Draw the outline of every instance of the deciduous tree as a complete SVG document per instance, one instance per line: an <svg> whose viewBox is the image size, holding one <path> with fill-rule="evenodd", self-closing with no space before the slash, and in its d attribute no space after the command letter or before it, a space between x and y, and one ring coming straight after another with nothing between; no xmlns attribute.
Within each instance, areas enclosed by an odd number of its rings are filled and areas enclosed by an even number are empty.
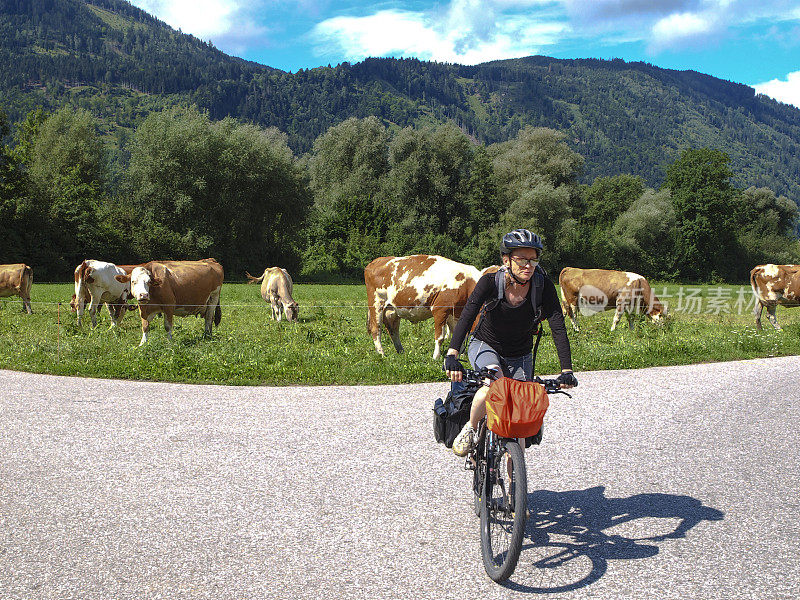
<svg viewBox="0 0 800 600"><path fill-rule="evenodd" d="M136 250L140 259L171 258L197 259L212 256L224 263L232 279L240 278L244 268L255 269L276 264L292 269L297 269L299 249L306 245L298 237L310 200L302 173L283 135L275 130L242 124L229 118L213 123L207 115L192 108L177 108L150 115L138 128L134 137L127 186L133 209L130 215Z"/></svg>
<svg viewBox="0 0 800 600"><path fill-rule="evenodd" d="M686 278L704 281L734 278L737 270L737 262L741 258L734 229L735 199L736 192L731 183L730 157L725 153L717 149L702 148L685 150L679 159L668 168L665 186L670 189L677 222L677 250L681 274Z"/></svg>
<svg viewBox="0 0 800 600"><path fill-rule="evenodd" d="M676 258L675 253L676 216L668 190L655 191L648 189L625 211L619 215L610 229L605 231L611 249L614 268L637 272L649 278L670 279L675 277Z"/></svg>
<svg viewBox="0 0 800 600"><path fill-rule="evenodd" d="M119 238L104 217L104 209L108 196L108 164L106 151L97 131L97 122L91 114L84 110L65 107L42 119L42 113L31 113L21 129L21 138L18 155L27 160L30 204L25 210L28 221L37 220L36 237L27 241L29 252L43 262L45 276L64 277L75 265L88 256L109 257L109 248L117 249Z"/></svg>

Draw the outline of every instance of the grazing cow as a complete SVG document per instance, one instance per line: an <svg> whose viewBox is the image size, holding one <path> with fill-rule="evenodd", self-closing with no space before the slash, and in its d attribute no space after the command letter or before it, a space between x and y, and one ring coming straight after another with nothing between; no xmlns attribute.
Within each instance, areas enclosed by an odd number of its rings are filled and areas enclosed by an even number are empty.
<svg viewBox="0 0 800 600"><path fill-rule="evenodd" d="M218 326L221 320L220 293L224 277L223 267L215 260L210 258L197 261L168 261L160 262L152 261L134 268L130 275L117 275L116 279L122 283L130 282L131 291L139 306L143 335L139 346L146 342L151 320L158 314L163 314L165 329L169 338L172 339L173 317L195 315L205 317L205 335L210 337L212 330L212 323Z"/></svg>
<svg viewBox="0 0 800 600"><path fill-rule="evenodd" d="M93 328L97 324L96 313L104 302L107 306L113 322L111 327L118 326L127 310L136 308L127 304L128 299L132 297L129 283L121 283L115 276L130 274L134 267L133 265L123 265L119 266L112 263L89 259L77 266L74 272L74 285L75 291L70 302L70 306L77 314L77 325L81 325L86 302L89 301L89 310Z"/></svg>
<svg viewBox="0 0 800 600"><path fill-rule="evenodd" d="M255 277L246 272L248 283L256 283L261 282L261 294L264 300L270 303L272 310L272 319L280 321L284 312L288 321L298 321L298 305L292 298L293 282L287 271L279 267L267 267L261 277Z"/></svg>
<svg viewBox="0 0 800 600"><path fill-rule="evenodd" d="M399 354L403 350L399 335L399 319L406 319L414 323L433 317L435 345L433 359L439 358L443 341L452 332L468 298L482 274L477 268L435 255L412 255L401 257L382 257L374 260L365 267L364 276L367 290L368 318L367 327L379 354L384 355L381 339L381 327L384 323Z"/></svg>
<svg viewBox="0 0 800 600"><path fill-rule="evenodd" d="M631 272L597 269L586 269L567 267L560 272L559 281L562 297L562 310L565 316L570 317L575 331L579 331L577 316L579 306L584 315L611 309L616 310L610 331L614 331L623 313L627 314L629 327L633 326L632 317L634 313L643 312L657 323L666 315L666 308L655 295L646 279L642 276Z"/></svg>
<svg viewBox="0 0 800 600"><path fill-rule="evenodd" d="M781 330L776 318L776 309L778 305L790 307L800 305L800 265L783 265L767 264L757 266L750 272L750 283L757 301L754 310L757 329L761 330L761 317L763 313L763 308L767 307L768 319L775 329Z"/></svg>
<svg viewBox="0 0 800 600"><path fill-rule="evenodd" d="M0 265L0 298L16 295L22 299L22 311L32 315L30 296L30 291L33 280L33 271L31 267L22 263L15 264L6 264Z"/></svg>

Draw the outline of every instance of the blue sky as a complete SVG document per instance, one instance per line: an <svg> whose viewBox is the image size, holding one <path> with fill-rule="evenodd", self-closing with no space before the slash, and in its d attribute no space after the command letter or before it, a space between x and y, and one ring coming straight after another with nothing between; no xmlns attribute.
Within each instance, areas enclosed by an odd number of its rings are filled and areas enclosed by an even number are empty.
<svg viewBox="0 0 800 600"><path fill-rule="evenodd" d="M170 25L208 41L230 54L288 71L362 60L369 56L416 57L420 59L467 64L539 54L561 58L616 58L645 61L665 68L694 70L755 87L757 91L800 108L800 0L453 0L437 2L417 0L411 2L347 0L129 0Z"/></svg>

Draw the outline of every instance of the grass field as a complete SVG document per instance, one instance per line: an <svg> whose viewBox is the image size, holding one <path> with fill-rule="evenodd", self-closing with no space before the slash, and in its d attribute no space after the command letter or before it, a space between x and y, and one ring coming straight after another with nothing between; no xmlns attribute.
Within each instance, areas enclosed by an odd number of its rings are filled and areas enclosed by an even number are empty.
<svg viewBox="0 0 800 600"><path fill-rule="evenodd" d="M119 329L109 330L110 318L105 308L99 315L99 326L92 331L87 314L83 327L77 327L68 303L72 290L71 284L34 284L32 291L34 315L22 314L19 298L0 300L0 368L65 375L203 383L256 385L404 383L443 380L440 362L430 359L433 349L433 320L414 325L403 320L400 334L407 352L397 356L388 335L384 334L385 359L378 356L366 331L365 288L358 285L296 285L294 295L300 306L300 323L273 322L256 286L224 284L222 294L222 323L210 339L203 339L201 318L176 318L173 342L167 340L160 317L153 322L149 343L138 349L141 333L138 312L130 311ZM575 370L617 369L800 354L800 310L778 309L778 319L785 331L775 332L764 317L764 331L755 330L749 286L682 286L657 284L653 287L659 296L666 292L672 315L665 326L657 326L639 317L632 331L622 321L617 331L609 332L612 312L581 319L582 332L576 333L568 326ZM559 370L551 338L545 335L540 346L537 373L552 373Z"/></svg>

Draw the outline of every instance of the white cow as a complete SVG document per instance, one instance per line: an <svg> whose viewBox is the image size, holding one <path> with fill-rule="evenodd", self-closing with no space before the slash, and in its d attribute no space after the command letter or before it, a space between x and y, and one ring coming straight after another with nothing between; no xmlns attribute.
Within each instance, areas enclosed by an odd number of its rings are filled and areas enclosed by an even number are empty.
<svg viewBox="0 0 800 600"><path fill-rule="evenodd" d="M261 294L265 301L270 302L273 320L281 321L283 313L288 321L297 321L299 309L292 296L293 290L293 282L287 271L279 267L267 267L260 277L255 277L246 272L248 283L261 283Z"/></svg>
<svg viewBox="0 0 800 600"><path fill-rule="evenodd" d="M126 270L112 263L90 259L84 261L75 269L74 276L75 293L71 304L77 313L77 322L80 326L85 307L85 298L90 298L89 309L93 327L97 325L96 316L97 310L102 303L107 303L112 319L112 327L118 325L127 311L126 301L132 297L129 281L124 283L116 279L117 275L127 276Z"/></svg>

